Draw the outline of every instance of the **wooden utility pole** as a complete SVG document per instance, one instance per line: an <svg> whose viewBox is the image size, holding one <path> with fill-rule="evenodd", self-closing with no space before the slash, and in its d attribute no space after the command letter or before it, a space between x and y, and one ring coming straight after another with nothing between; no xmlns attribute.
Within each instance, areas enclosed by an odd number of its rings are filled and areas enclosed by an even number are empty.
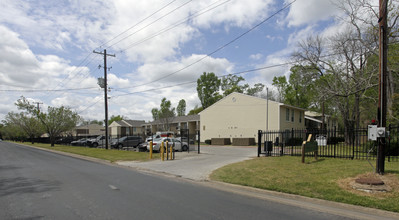
<svg viewBox="0 0 399 220"><path fill-rule="evenodd" d="M37 112L40 113L40 104L44 104L41 102L34 102L34 104L37 104Z"/></svg>
<svg viewBox="0 0 399 220"><path fill-rule="evenodd" d="M387 10L388 0L379 0L379 47L379 90L378 115L378 127L386 127L387 101L387 90L386 86L387 84L386 80L387 66L387 29L388 31L387 22ZM376 168L376 173L384 174L385 164L385 137L377 137L378 146Z"/></svg>
<svg viewBox="0 0 399 220"><path fill-rule="evenodd" d="M104 49L104 52L97 52L93 50L93 53L102 54L104 57L104 92L105 110L105 148L108 149L108 140L109 142L108 135L108 101L107 92L108 88L107 83L107 56L110 56L115 57L115 54L108 54L106 53L106 49Z"/></svg>

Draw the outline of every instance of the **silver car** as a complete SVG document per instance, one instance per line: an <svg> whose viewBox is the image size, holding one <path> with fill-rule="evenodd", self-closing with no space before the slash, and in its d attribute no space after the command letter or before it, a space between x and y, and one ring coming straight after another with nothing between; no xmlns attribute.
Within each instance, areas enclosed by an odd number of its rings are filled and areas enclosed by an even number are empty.
<svg viewBox="0 0 399 220"><path fill-rule="evenodd" d="M160 151L161 143L164 142L164 147L166 147L166 142L168 142L168 146L174 146L174 151L187 151L188 149L188 145L186 142L182 142L179 140L175 138L172 138L169 137L165 138L157 138L153 140L153 151ZM150 146L148 143L147 145L147 150L151 149L150 148Z"/></svg>

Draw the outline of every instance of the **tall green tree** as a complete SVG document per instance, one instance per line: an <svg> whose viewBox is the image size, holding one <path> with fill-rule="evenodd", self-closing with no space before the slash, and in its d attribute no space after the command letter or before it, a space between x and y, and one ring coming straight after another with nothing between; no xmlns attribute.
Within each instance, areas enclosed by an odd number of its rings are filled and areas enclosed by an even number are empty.
<svg viewBox="0 0 399 220"><path fill-rule="evenodd" d="M223 77L222 76L221 85L221 90L223 91L223 95L226 96L234 92L242 93L245 94L253 96L264 89L264 85L262 83L258 83L253 86L255 87L250 87L249 84L242 84L242 82L246 81L244 77L231 74L228 75Z"/></svg>
<svg viewBox="0 0 399 220"><path fill-rule="evenodd" d="M221 80L213 73L208 73L204 72L197 81L197 93L201 103L201 104L204 110L205 109L213 104L222 98L222 97L219 93L219 89L221 84Z"/></svg>
<svg viewBox="0 0 399 220"><path fill-rule="evenodd" d="M109 125L113 122L116 121L120 121L125 119L125 117L120 115L115 115L117 116L113 115L112 115L108 121L108 125Z"/></svg>
<svg viewBox="0 0 399 220"><path fill-rule="evenodd" d="M180 116L185 116L186 108L186 101L183 99L181 99L178 104L177 109L176 107L177 115Z"/></svg>
<svg viewBox="0 0 399 220"><path fill-rule="evenodd" d="M197 104L194 108L195 109L190 110L188 114L189 115L195 115L200 113L203 109L203 108L198 106Z"/></svg>
<svg viewBox="0 0 399 220"><path fill-rule="evenodd" d="M5 120L8 124L12 124L18 127L23 131L26 136L30 138L32 145L34 142L34 138L39 136L43 134L43 129L41 124L37 117L28 114L24 112L17 113L11 112L10 112L6 115Z"/></svg>
<svg viewBox="0 0 399 220"><path fill-rule="evenodd" d="M166 131L170 130L170 124L173 119L174 116L175 118L175 108L172 107L171 102L164 97L161 102L159 110L158 108L154 108L152 109L153 119L156 120L160 120L163 126L162 130Z"/></svg>
<svg viewBox="0 0 399 220"><path fill-rule="evenodd" d="M25 140L27 137L26 133L17 125L13 124L15 123L10 123L5 120L2 120L3 124L4 124L1 130L1 134L2 138L10 140L18 141Z"/></svg>
<svg viewBox="0 0 399 220"><path fill-rule="evenodd" d="M55 143L55 139L60 136L65 132L71 131L75 126L76 128L77 123L81 120L79 115L75 112L68 108L63 106L59 107L48 107L47 112L48 113L40 112L24 97L21 97L16 104L19 110L23 110L27 113L33 116L36 115L42 125L44 129L48 134L50 139L51 146L53 147Z"/></svg>
<svg viewBox="0 0 399 220"><path fill-rule="evenodd" d="M159 118L159 112L158 108L153 108L151 111L153 119L154 120L158 120Z"/></svg>
<svg viewBox="0 0 399 220"><path fill-rule="evenodd" d="M294 106L302 108L307 109L311 108L313 104L318 102L317 97L317 93L314 88L314 82L317 78L314 80L314 76L318 74L312 67L296 65L290 69L291 71L289 78L289 85L285 93L285 103Z"/></svg>
<svg viewBox="0 0 399 220"><path fill-rule="evenodd" d="M83 126L94 124L103 125L104 123L103 121L99 120L83 120L82 118L82 122L81 120L80 125L85 125Z"/></svg>
<svg viewBox="0 0 399 220"><path fill-rule="evenodd" d="M222 77L221 84L221 90L223 91L223 95L226 96L234 92L243 93L248 86L248 84L240 85L238 84L246 80L241 76L239 76L230 74L227 76Z"/></svg>
<svg viewBox="0 0 399 220"><path fill-rule="evenodd" d="M286 93L289 86L287 80L285 76L280 76L276 77L276 75L273 79L272 84L274 86L277 88L278 95L277 100L279 102L285 102Z"/></svg>
<svg viewBox="0 0 399 220"><path fill-rule="evenodd" d="M258 93L259 93L264 90L265 85L261 83L257 83L253 85L255 86L253 87L248 87L245 92L245 94L249 95L254 96Z"/></svg>

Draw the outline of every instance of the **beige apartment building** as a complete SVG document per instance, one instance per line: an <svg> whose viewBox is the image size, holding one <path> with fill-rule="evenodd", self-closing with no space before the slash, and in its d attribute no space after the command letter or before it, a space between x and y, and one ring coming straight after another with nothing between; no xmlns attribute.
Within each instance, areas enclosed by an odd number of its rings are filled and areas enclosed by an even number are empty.
<svg viewBox="0 0 399 220"><path fill-rule="evenodd" d="M253 138L257 139L258 130L278 130L305 129L305 120L304 115L305 109L287 105L273 101L260 98L239 93L232 93L217 102L200 113L201 123L200 132L201 130L201 140L205 140L215 138Z"/></svg>

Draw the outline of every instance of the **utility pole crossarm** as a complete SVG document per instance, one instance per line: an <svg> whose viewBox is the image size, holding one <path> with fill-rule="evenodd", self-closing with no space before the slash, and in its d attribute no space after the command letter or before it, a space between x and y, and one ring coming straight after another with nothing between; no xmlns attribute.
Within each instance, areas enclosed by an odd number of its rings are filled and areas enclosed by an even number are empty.
<svg viewBox="0 0 399 220"><path fill-rule="evenodd" d="M106 50L103 51L105 52L98 52L94 50L93 49L93 53L104 55L105 53L107 57L108 56L116 57L115 54L106 54Z"/></svg>

